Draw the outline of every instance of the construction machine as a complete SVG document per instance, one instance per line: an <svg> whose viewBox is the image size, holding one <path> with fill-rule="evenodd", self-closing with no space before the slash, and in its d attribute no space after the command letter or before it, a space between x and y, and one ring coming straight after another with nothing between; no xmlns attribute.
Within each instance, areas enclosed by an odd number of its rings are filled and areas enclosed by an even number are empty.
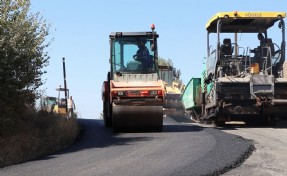
<svg viewBox="0 0 287 176"><path fill-rule="evenodd" d="M158 52L157 41L158 35L154 30L154 25L152 25L152 31L144 32L112 32L109 37L110 39L110 70L107 74L107 80L103 82L102 92L103 108L103 113L104 123L106 127L112 127L114 132L135 131L161 131L163 127L163 117L164 91L164 83L159 79L158 70Z"/></svg>
<svg viewBox="0 0 287 176"><path fill-rule="evenodd" d="M166 115L184 115L183 105L182 104L181 97L185 86L180 78L180 71L173 67L173 64L161 59L158 65L160 78L164 81L165 85L165 96L164 113Z"/></svg>
<svg viewBox="0 0 287 176"><path fill-rule="evenodd" d="M254 121L270 122L275 118L285 117L287 112L287 78L283 76L283 64L285 60L285 26L284 19L286 16L286 12L235 12L221 12L214 15L206 24L207 36L207 56L202 76L201 78L192 78L188 84L183 96L183 101L185 108L191 112L194 119L199 120L210 120L214 122L218 125L222 125L229 121L239 120L247 122ZM264 36L264 40L258 41L257 36Z"/></svg>
<svg viewBox="0 0 287 176"><path fill-rule="evenodd" d="M62 98L62 92L65 92L65 88L62 88L61 86L55 90L59 91L58 92L58 96L56 105L54 107L53 112L61 115L67 115L67 100L66 98ZM67 95L69 98L69 89L66 89Z"/></svg>
<svg viewBox="0 0 287 176"><path fill-rule="evenodd" d="M46 96L41 96L40 99L40 109L43 111L51 113L53 112L54 108L57 103L57 99L56 97Z"/></svg>
<svg viewBox="0 0 287 176"><path fill-rule="evenodd" d="M58 92L58 97L48 96L42 96L40 99L40 109L47 112L51 113L52 112L61 115L67 115L67 109L66 111L67 105L66 107L67 103L66 98L63 98L61 94L63 93L61 92L65 92L65 89L60 86L60 87L56 89ZM69 89L66 89L67 91L67 95L69 96Z"/></svg>

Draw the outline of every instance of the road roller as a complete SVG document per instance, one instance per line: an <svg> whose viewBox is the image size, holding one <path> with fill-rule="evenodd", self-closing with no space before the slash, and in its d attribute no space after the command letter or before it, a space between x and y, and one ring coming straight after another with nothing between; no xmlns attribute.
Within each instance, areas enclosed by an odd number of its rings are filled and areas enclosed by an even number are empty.
<svg viewBox="0 0 287 176"><path fill-rule="evenodd" d="M112 127L114 132L147 131L162 131L163 125L163 107L165 95L163 81L159 79L158 66L158 54L157 39L159 36L154 29L155 29L154 25L151 25L151 31L145 32L113 32L109 35L110 43L110 70L107 74L107 79L103 83L102 91L103 109L103 116L105 127Z"/></svg>

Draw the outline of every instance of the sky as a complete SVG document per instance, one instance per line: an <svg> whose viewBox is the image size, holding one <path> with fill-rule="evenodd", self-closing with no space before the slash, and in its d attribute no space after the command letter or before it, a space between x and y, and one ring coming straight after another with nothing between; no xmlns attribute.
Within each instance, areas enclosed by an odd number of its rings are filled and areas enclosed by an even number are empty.
<svg viewBox="0 0 287 176"><path fill-rule="evenodd" d="M112 32L131 32L150 31L150 25L155 24L156 30L159 35L158 44L158 52L160 57L173 60L174 67L181 70L181 78L186 85L192 77L200 77L203 69L203 62L207 52L206 47L207 35L205 27L208 20L215 14L219 12L230 11L278 11L287 12L287 7L286 0L177 0L64 0L31 0L31 13L39 12L47 21L51 26L49 35L47 41L53 40L51 44L46 50L50 56L49 65L44 69L48 72L43 76L45 83L41 88L50 96L58 96L57 88L64 85L62 58L65 58L66 74L67 87L76 104L76 108L79 118L94 119L98 119L102 110L102 104L101 93L103 81L106 80L107 74L109 70L109 34Z"/></svg>

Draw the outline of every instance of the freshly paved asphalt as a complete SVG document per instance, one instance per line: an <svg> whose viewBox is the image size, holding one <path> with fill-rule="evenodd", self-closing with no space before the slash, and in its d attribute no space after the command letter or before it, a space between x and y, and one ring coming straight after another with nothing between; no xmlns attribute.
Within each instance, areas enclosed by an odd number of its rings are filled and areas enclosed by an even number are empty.
<svg viewBox="0 0 287 176"><path fill-rule="evenodd" d="M191 123L186 119L165 117L163 132L157 133L124 133L114 134L110 128L104 128L102 120L84 119L79 119L79 123L81 123L85 130L81 139L73 145L63 151L32 161L16 165L6 167L0 169L0 176L72 176L130 176L148 176L153 175L161 176L210 175L219 175L239 165L252 153L253 148L253 142L238 136L226 133L214 128L204 128Z"/></svg>

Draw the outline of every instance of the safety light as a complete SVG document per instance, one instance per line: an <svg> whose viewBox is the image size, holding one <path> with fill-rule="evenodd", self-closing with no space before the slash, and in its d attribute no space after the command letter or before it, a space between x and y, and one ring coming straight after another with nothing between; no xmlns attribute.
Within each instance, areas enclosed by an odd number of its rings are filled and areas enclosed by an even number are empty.
<svg viewBox="0 0 287 176"><path fill-rule="evenodd" d="M154 30L155 29L155 25L153 24L151 24L151 29Z"/></svg>
<svg viewBox="0 0 287 176"><path fill-rule="evenodd" d="M128 91L112 91L112 96L115 97L137 97L142 96L140 97L153 96L161 96L159 97L163 96L163 91L159 90L130 90Z"/></svg>
<svg viewBox="0 0 287 176"><path fill-rule="evenodd" d="M147 90L142 90L141 92L141 96L147 96L149 91Z"/></svg>

